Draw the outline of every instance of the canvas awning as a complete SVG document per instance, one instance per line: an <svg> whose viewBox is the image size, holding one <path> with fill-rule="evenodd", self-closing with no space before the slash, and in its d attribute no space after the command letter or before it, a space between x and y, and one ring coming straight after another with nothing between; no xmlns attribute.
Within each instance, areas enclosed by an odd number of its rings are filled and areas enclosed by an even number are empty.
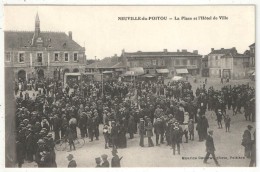
<svg viewBox="0 0 260 172"><path fill-rule="evenodd" d="M105 74L109 74L114 72L112 71L105 71L101 73Z"/></svg>
<svg viewBox="0 0 260 172"><path fill-rule="evenodd" d="M134 76L134 71L127 71L121 76Z"/></svg>
<svg viewBox="0 0 260 172"><path fill-rule="evenodd" d="M157 77L155 75L151 74L146 74L141 77L152 78Z"/></svg>
<svg viewBox="0 0 260 172"><path fill-rule="evenodd" d="M246 73L251 74L252 74L256 71L254 70L250 70Z"/></svg>
<svg viewBox="0 0 260 172"><path fill-rule="evenodd" d="M169 70L167 69L156 69L156 72L160 74L164 74L169 73Z"/></svg>
<svg viewBox="0 0 260 172"><path fill-rule="evenodd" d="M177 81L183 79L183 77L179 76L175 76L170 80Z"/></svg>
<svg viewBox="0 0 260 172"><path fill-rule="evenodd" d="M186 69L176 69L177 74L188 74L188 70Z"/></svg>
<svg viewBox="0 0 260 172"><path fill-rule="evenodd" d="M141 67L136 67L134 68L129 68L129 71L133 71L135 76L142 75L144 74L144 69Z"/></svg>
<svg viewBox="0 0 260 172"><path fill-rule="evenodd" d="M80 73L65 73L65 76L80 76L82 74Z"/></svg>

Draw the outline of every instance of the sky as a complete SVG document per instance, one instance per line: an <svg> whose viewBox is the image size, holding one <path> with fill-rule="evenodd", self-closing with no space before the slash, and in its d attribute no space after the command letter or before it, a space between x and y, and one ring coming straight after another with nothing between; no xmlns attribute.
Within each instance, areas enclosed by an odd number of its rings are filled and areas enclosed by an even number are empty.
<svg viewBox="0 0 260 172"><path fill-rule="evenodd" d="M38 12L41 24L41 31L61 31L67 33L72 30L74 40L82 46L85 46L87 59L101 59L105 57L109 57L115 54L120 55L123 49L127 52L146 51L163 51L164 48L170 51L177 51L177 49L186 49L189 51L198 50L199 54L206 55L211 52L211 48L219 49L236 47L239 53L242 53L249 48L248 46L255 42L255 6L4 6L4 30L33 31L36 13ZM118 20L118 17L146 17L148 20ZM198 20L198 16L202 16L211 17L211 20ZM167 20L152 20L158 17L167 17ZM226 16L228 20L220 20L219 16ZM182 18L192 18L192 20L181 20ZM213 20L214 15L219 20ZM181 19L176 21L175 18Z"/></svg>

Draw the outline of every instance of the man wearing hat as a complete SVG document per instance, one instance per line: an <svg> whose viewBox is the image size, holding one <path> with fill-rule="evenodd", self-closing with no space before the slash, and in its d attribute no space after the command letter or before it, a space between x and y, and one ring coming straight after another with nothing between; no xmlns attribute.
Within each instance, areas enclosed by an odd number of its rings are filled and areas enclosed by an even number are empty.
<svg viewBox="0 0 260 172"><path fill-rule="evenodd" d="M117 148L118 146L118 136L119 132L118 127L115 122L116 121L112 121L111 126L112 127L111 130L111 135L110 133L113 148Z"/></svg>
<svg viewBox="0 0 260 172"><path fill-rule="evenodd" d="M34 149L33 144L33 138L32 129L30 128L29 127L28 132L26 136L26 157L29 162L29 163L33 161L33 155L34 151L33 147Z"/></svg>
<svg viewBox="0 0 260 172"><path fill-rule="evenodd" d="M244 153L245 157L250 158L251 156L251 151L252 143L251 132L253 127L250 125L248 125L246 130L245 130L243 135L242 144L245 148L245 152Z"/></svg>
<svg viewBox="0 0 260 172"><path fill-rule="evenodd" d="M67 156L68 162L69 160L68 168L76 168L77 166L77 164L75 160L72 159L74 158L72 154L70 154Z"/></svg>
<svg viewBox="0 0 260 172"><path fill-rule="evenodd" d="M108 156L105 154L101 155L101 156L103 163L102 162L101 167L109 167L110 165L108 159L107 161Z"/></svg>
<svg viewBox="0 0 260 172"><path fill-rule="evenodd" d="M176 145L177 147L178 154L180 154L180 146L182 134L178 125L178 122L175 122L174 125L171 126L174 127L172 132L171 135L171 139L173 140L171 140L173 152L173 155L175 155Z"/></svg>
<svg viewBox="0 0 260 172"><path fill-rule="evenodd" d="M96 165L96 169L97 168L103 167L99 164L101 164L101 158L99 157L97 158L95 158Z"/></svg>
<svg viewBox="0 0 260 172"><path fill-rule="evenodd" d="M207 152L203 162L206 163L208 162L206 161L210 158L209 157L211 153L213 159L214 160L216 165L219 166L220 166L215 156L215 150L214 141L212 135L213 137L213 130L209 130L208 133L208 135L206 139L206 152Z"/></svg>
<svg viewBox="0 0 260 172"><path fill-rule="evenodd" d="M163 124L161 119L159 118L157 118L154 123L154 132L156 136L156 146L157 146L161 145L159 143L159 136L161 135L160 141L162 144L163 138L163 132L164 134L163 129Z"/></svg>
<svg viewBox="0 0 260 172"><path fill-rule="evenodd" d="M148 122L147 126L145 128L147 132L148 142L148 147L154 147L153 140L152 142L153 131L152 133L153 126L151 122L151 119L149 118L147 118L147 122Z"/></svg>
<svg viewBox="0 0 260 172"><path fill-rule="evenodd" d="M222 113L221 109L218 109L218 111L216 115L217 115L218 128L220 128L218 129L222 128Z"/></svg>
<svg viewBox="0 0 260 172"><path fill-rule="evenodd" d="M144 139L145 127L143 118L140 118L140 123L138 127L139 127L139 131L140 139L139 145L142 147L144 147Z"/></svg>
<svg viewBox="0 0 260 172"><path fill-rule="evenodd" d="M120 162L122 158L123 157L119 158L120 157L116 154L118 153L117 150L117 149L113 149L112 152L113 157L111 161L111 167L121 167Z"/></svg>

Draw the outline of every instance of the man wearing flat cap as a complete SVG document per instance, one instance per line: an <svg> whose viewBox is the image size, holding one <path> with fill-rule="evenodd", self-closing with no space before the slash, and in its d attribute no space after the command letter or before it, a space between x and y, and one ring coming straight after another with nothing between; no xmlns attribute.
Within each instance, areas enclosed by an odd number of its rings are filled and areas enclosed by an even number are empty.
<svg viewBox="0 0 260 172"><path fill-rule="evenodd" d="M77 166L77 164L75 160L72 159L74 158L72 154L70 154L67 156L68 162L69 160L68 168L76 168Z"/></svg>
<svg viewBox="0 0 260 172"><path fill-rule="evenodd" d="M242 144L245 148L244 151L245 149L244 153L245 157L250 158L251 156L251 151L252 143L251 132L253 127L250 125L248 125L246 130L245 130L243 135Z"/></svg>
<svg viewBox="0 0 260 172"><path fill-rule="evenodd" d="M215 162L216 166L220 166L215 156L215 150L214 141L212 135L213 137L213 130L209 130L208 133L208 135L206 139L206 152L207 152L203 162L206 163L208 162L206 161L210 158L209 157L211 153L213 159Z"/></svg>
<svg viewBox="0 0 260 172"><path fill-rule="evenodd" d="M101 155L101 156L103 163L102 162L101 167L109 167L110 165L108 159L107 161L108 156L105 154Z"/></svg>
<svg viewBox="0 0 260 172"><path fill-rule="evenodd" d="M116 154L118 153L117 150L117 149L113 149L112 152L113 157L111 161L111 167L121 167L120 162L122 158L123 157L119 158L120 157Z"/></svg>

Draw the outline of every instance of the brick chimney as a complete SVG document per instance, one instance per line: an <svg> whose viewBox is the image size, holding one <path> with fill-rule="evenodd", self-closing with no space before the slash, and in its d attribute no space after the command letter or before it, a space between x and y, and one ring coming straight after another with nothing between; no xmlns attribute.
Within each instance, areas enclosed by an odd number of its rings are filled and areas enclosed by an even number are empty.
<svg viewBox="0 0 260 172"><path fill-rule="evenodd" d="M211 52L215 51L214 50L214 48L211 48Z"/></svg>
<svg viewBox="0 0 260 172"><path fill-rule="evenodd" d="M177 52L180 52L179 48L178 50L177 48Z"/></svg>
<svg viewBox="0 0 260 172"><path fill-rule="evenodd" d="M72 31L70 31L68 32L70 40L72 40Z"/></svg>
<svg viewBox="0 0 260 172"><path fill-rule="evenodd" d="M182 52L187 52L187 50L186 49L182 49Z"/></svg>
<svg viewBox="0 0 260 172"><path fill-rule="evenodd" d="M198 50L194 50L193 52L194 54L198 54Z"/></svg>
<svg viewBox="0 0 260 172"><path fill-rule="evenodd" d="M163 52L166 53L167 53L167 49L163 49Z"/></svg>

